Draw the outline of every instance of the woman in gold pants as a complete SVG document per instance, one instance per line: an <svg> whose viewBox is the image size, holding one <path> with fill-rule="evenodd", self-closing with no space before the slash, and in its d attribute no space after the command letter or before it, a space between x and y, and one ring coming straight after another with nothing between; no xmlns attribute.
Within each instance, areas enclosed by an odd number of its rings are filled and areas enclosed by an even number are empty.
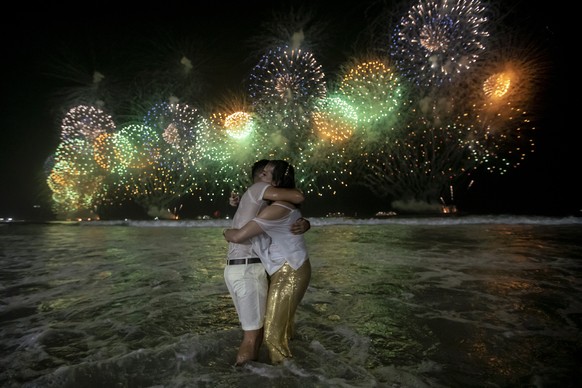
<svg viewBox="0 0 582 388"><path fill-rule="evenodd" d="M294 318L296 310L304 295L310 280L311 274L311 266L309 260L306 260L304 264L296 271L287 263L272 275L270 281L265 320L264 340L269 350L271 362L275 364L280 363L287 358L291 358L292 354L289 348L289 341L292 337L294 332Z"/></svg>

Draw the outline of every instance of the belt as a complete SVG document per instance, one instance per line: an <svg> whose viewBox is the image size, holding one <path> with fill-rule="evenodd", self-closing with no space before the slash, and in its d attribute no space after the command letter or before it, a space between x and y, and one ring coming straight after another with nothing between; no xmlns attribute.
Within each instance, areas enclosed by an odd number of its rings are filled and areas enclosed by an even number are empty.
<svg viewBox="0 0 582 388"><path fill-rule="evenodd" d="M231 259L227 260L227 265L235 265L260 263L260 258L256 257L252 257L254 258L238 259Z"/></svg>

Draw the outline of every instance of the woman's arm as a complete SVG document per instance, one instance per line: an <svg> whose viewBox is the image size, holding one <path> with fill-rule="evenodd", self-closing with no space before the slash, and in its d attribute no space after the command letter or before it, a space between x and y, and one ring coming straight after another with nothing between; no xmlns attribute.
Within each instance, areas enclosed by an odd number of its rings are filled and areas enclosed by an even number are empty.
<svg viewBox="0 0 582 388"><path fill-rule="evenodd" d="M274 220L282 218L287 215L290 211L286 208L282 206L272 205L267 206L261 210L257 216L259 218L267 220ZM293 204L285 201L275 201L284 204L288 206L295 207Z"/></svg>
<svg viewBox="0 0 582 388"><path fill-rule="evenodd" d="M305 199L305 197L301 190L294 188L293 189L287 188L281 188L270 186L265 191L263 195L263 200L276 201L284 201L292 203L296 205L301 204Z"/></svg>
<svg viewBox="0 0 582 388"><path fill-rule="evenodd" d="M223 234L227 242L241 243L264 232L263 229L254 221L250 221L239 229L224 229ZM259 213L257 217L268 220L273 220L281 218L288 214L289 210L281 206L275 206L271 205L266 207Z"/></svg>

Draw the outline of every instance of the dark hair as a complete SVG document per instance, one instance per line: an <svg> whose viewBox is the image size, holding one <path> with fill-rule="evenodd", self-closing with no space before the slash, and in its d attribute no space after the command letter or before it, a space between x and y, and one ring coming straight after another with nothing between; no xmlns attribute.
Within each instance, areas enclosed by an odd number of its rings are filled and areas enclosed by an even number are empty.
<svg viewBox="0 0 582 388"><path fill-rule="evenodd" d="M265 167L269 162L269 160L265 159L261 159L253 164L251 172L251 179L254 181L262 172Z"/></svg>
<svg viewBox="0 0 582 388"><path fill-rule="evenodd" d="M274 166L273 171L273 178L272 182L273 186L277 187L286 188L295 188L295 181L294 170L293 166L286 161L282 160L272 160L268 163Z"/></svg>

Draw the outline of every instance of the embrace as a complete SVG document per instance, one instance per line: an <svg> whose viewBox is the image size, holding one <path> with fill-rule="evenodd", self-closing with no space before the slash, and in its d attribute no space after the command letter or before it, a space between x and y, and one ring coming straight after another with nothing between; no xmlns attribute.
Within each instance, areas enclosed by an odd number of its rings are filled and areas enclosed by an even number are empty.
<svg viewBox="0 0 582 388"><path fill-rule="evenodd" d="M244 334L236 359L236 365L243 365L249 361L256 361L264 337L271 363L278 364L293 357L289 347L289 341L293 334L295 312L307 289L311 276L311 267L303 233L310 229L310 223L302 217L299 206L305 199L301 191L295 188L294 167L284 160L260 160L253 165L252 172L253 183L240 198L231 198L231 204L239 204L233 219L232 228L223 230L224 239L229 242L228 257L224 273L225 281L235 306Z"/></svg>

